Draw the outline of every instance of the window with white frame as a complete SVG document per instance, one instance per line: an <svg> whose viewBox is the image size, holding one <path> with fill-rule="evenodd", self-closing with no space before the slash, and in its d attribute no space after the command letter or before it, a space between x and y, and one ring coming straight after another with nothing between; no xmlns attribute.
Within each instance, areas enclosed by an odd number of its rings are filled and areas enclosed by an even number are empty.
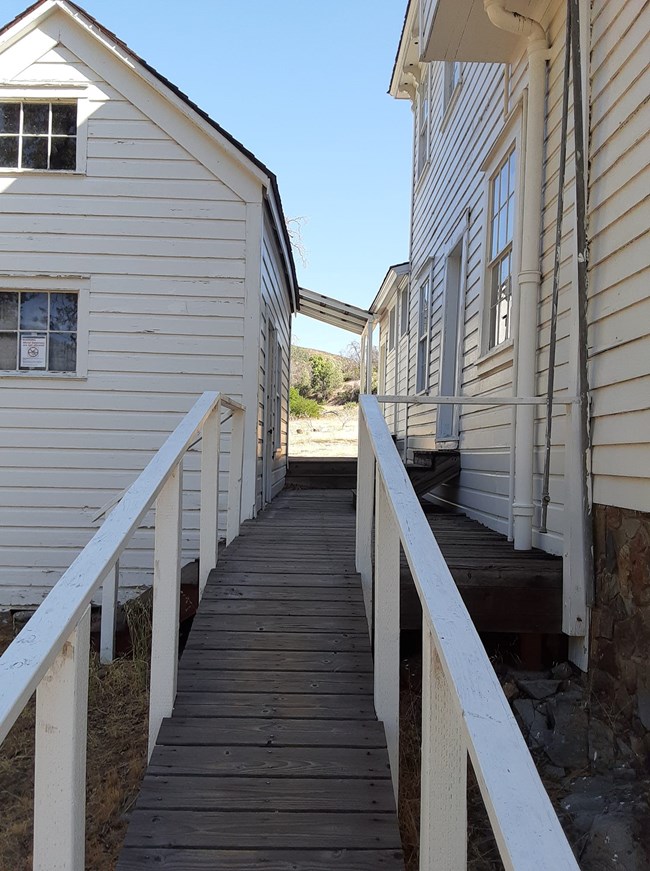
<svg viewBox="0 0 650 871"><path fill-rule="evenodd" d="M393 351L395 347L396 333L396 307L395 305L390 309L389 316L388 343L388 350Z"/></svg>
<svg viewBox="0 0 650 871"><path fill-rule="evenodd" d="M400 314L399 323L400 337L407 335L409 328L409 300L408 287L400 291L399 298Z"/></svg>
<svg viewBox="0 0 650 871"><path fill-rule="evenodd" d="M452 61L445 61L443 68L443 114L445 113L451 101L455 91L461 80L461 66L460 62Z"/></svg>
<svg viewBox="0 0 650 871"><path fill-rule="evenodd" d="M0 169L71 171L77 169L77 101L10 100L0 102Z"/></svg>
<svg viewBox="0 0 650 871"><path fill-rule="evenodd" d="M487 286L489 305L488 332L488 349L494 348L511 338L513 250L514 224L515 224L516 150L513 145L492 175L489 182L489 208Z"/></svg>
<svg viewBox="0 0 650 871"><path fill-rule="evenodd" d="M417 362L416 381L416 392L421 392L427 388L428 364L429 328L430 312L430 280L428 277L420 286L419 292L418 325Z"/></svg>
<svg viewBox="0 0 650 871"><path fill-rule="evenodd" d="M418 92L417 106L416 167L416 178L419 178L428 160L429 140L429 66L424 68Z"/></svg>
<svg viewBox="0 0 650 871"><path fill-rule="evenodd" d="M0 290L0 370L4 372L26 372L75 373L77 369L77 338L79 326L79 296L78 292Z"/></svg>

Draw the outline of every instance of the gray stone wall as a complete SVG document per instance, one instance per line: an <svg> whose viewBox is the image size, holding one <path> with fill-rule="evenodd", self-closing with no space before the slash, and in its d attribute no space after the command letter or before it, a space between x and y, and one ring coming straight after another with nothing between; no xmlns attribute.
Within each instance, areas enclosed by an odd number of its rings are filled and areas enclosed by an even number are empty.
<svg viewBox="0 0 650 871"><path fill-rule="evenodd" d="M617 734L624 734L637 763L647 766L650 761L650 514L610 506L594 505L595 606L592 611L591 638L591 664L589 680L592 701L611 722Z"/></svg>

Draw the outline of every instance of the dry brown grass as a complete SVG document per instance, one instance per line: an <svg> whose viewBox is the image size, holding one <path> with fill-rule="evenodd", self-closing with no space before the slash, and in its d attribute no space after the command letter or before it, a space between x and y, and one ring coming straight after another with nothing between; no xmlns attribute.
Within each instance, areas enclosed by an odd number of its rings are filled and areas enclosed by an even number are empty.
<svg viewBox="0 0 650 871"><path fill-rule="evenodd" d="M311 419L297 418L290 418L289 452L292 457L304 456L357 457L358 406L346 406L326 405L320 418Z"/></svg>
<svg viewBox="0 0 650 871"><path fill-rule="evenodd" d="M95 871L110 871L114 868L127 826L125 815L136 798L145 767L147 743L148 673L151 620L149 608L136 600L127 610L133 637L133 658L121 658L108 666L101 666L93 654L90 667L87 772L86 867ZM32 839L34 737L34 699L32 699L0 748L0 871L29 871L31 867ZM13 635L10 627L0 627L0 652L6 648Z"/></svg>

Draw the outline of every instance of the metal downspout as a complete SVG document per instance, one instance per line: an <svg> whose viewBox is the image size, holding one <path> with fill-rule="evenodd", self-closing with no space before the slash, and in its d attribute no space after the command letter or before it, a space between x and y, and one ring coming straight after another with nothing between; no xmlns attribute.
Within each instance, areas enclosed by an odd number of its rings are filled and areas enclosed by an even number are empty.
<svg viewBox="0 0 650 871"><path fill-rule="evenodd" d="M546 62L548 58L548 47L546 33L539 22L504 9L505 0L484 0L484 8L490 20L496 27L528 38L528 107L525 144L526 152L526 177L524 182L521 257L521 266L518 278L519 288L519 321L516 342L518 369L517 395L535 395L535 380L537 309L541 282L539 250L540 252L544 128L546 80ZM514 546L516 550L529 550L532 546L533 502L534 419L535 409L531 406L518 406L516 412L514 500L513 505L513 524Z"/></svg>

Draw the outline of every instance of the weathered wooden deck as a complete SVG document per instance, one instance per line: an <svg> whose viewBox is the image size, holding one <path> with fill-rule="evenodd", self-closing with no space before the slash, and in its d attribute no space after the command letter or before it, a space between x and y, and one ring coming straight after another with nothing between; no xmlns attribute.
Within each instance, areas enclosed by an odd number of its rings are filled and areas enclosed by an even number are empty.
<svg viewBox="0 0 650 871"><path fill-rule="evenodd" d="M241 536L220 556L218 568L212 573L180 663L177 699L173 716L164 722L130 823L118 871L153 868L193 871L197 869L288 871L366 871L404 868L383 727L376 719L373 704L372 662L359 580L354 570L354 515L348 490L284 491L256 521L243 525Z"/></svg>

